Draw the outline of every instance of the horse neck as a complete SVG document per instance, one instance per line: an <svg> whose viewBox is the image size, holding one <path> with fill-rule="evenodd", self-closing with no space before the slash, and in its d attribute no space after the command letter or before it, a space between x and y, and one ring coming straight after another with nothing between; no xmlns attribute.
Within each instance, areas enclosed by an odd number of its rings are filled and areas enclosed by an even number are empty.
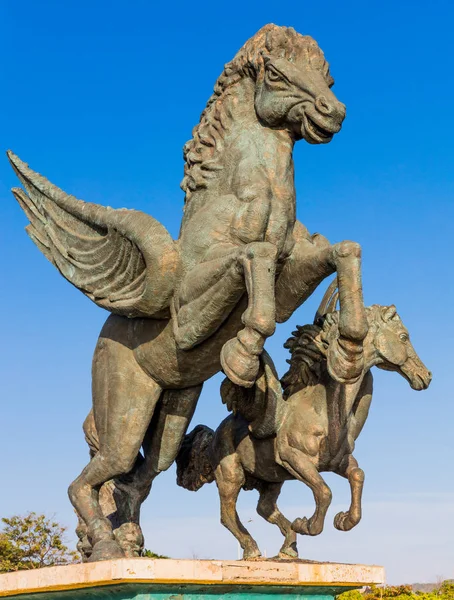
<svg viewBox="0 0 454 600"><path fill-rule="evenodd" d="M243 157L243 153L247 154L251 151L247 144L242 143L241 138L247 137L248 141L255 141L256 145L265 147L265 143L279 146L280 153L275 155L282 159L282 155L285 150L282 146L282 139L286 139L286 146L291 155L294 143L289 143L290 136L287 131L275 130L261 125L256 114L254 102L255 88L255 81L245 76L234 84L227 87L221 95L206 109L199 125L199 131L206 130L207 113L210 112L209 120L215 119L215 127L209 131L216 144L209 162L216 165L214 172L216 175L207 178L204 186L191 193L190 200L187 201L183 223L207 202L211 202L214 196L229 194L229 183L232 178L232 171Z"/></svg>

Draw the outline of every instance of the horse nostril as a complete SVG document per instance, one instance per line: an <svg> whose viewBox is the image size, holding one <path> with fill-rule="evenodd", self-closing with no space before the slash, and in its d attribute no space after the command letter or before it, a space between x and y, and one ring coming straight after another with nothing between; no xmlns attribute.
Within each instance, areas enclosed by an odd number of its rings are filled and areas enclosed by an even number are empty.
<svg viewBox="0 0 454 600"><path fill-rule="evenodd" d="M332 111L332 108L324 96L320 96L316 98L315 103L316 108L323 114L329 115Z"/></svg>

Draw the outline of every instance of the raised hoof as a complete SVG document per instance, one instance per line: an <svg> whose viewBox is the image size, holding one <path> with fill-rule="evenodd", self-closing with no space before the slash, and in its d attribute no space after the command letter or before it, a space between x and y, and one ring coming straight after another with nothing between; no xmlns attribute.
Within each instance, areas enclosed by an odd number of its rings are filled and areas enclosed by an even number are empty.
<svg viewBox="0 0 454 600"><path fill-rule="evenodd" d="M291 525L291 529L297 533L303 535L307 535L314 536L318 535L323 531L323 527L314 530L313 524L312 520L305 517L295 519Z"/></svg>
<svg viewBox="0 0 454 600"><path fill-rule="evenodd" d="M260 364L258 355L249 354L236 337L225 343L221 351L220 358L223 371L230 380L237 385L248 388L252 387L256 380L259 370Z"/></svg>
<svg viewBox="0 0 454 600"><path fill-rule="evenodd" d="M350 516L348 511L346 512L340 512L335 516L334 521L334 527L340 531L349 531L356 525L350 521Z"/></svg>
<svg viewBox="0 0 454 600"><path fill-rule="evenodd" d="M103 540L98 542L97 542L93 548L93 550L88 562L95 562L99 561L115 559L120 558L124 558L125 554L117 542L113 540Z"/></svg>

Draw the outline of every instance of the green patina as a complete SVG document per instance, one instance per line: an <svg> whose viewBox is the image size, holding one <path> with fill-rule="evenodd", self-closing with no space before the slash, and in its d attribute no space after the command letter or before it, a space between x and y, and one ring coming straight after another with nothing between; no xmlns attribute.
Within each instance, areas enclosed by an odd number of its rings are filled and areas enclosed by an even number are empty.
<svg viewBox="0 0 454 600"><path fill-rule="evenodd" d="M293 600L332 600L337 595L345 591L356 588L353 586L318 586L280 586L276 585L268 586L260 586L260 591L257 591L257 586L229 585L188 585L184 586L170 585L159 585L122 583L115 585L93 587L78 589L22 594L13 597L22 600L85 600L89 599L136 600L261 600L272 595L276 600L292 595Z"/></svg>

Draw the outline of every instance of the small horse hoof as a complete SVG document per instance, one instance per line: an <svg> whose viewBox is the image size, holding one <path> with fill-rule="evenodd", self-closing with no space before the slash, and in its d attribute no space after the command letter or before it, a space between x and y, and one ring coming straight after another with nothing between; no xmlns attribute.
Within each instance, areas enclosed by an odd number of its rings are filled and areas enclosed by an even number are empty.
<svg viewBox="0 0 454 600"><path fill-rule="evenodd" d="M291 529L297 533L304 535L317 535L311 532L310 524L311 526L310 520L305 517L301 518L296 518L291 525Z"/></svg>
<svg viewBox="0 0 454 600"><path fill-rule="evenodd" d="M249 354L236 337L225 343L221 350L220 359L223 370L227 377L235 384L244 387L249 388L253 386L256 380L259 370L260 364L258 355Z"/></svg>
<svg viewBox="0 0 454 600"><path fill-rule="evenodd" d="M93 550L88 562L95 562L99 561L115 559L119 558L123 558L126 556L118 543L113 540L102 540L97 542L93 548Z"/></svg>
<svg viewBox="0 0 454 600"><path fill-rule="evenodd" d="M335 516L334 521L334 527L340 531L348 531L353 528L355 524L351 522L349 518L350 516L348 511L346 512L340 512Z"/></svg>

